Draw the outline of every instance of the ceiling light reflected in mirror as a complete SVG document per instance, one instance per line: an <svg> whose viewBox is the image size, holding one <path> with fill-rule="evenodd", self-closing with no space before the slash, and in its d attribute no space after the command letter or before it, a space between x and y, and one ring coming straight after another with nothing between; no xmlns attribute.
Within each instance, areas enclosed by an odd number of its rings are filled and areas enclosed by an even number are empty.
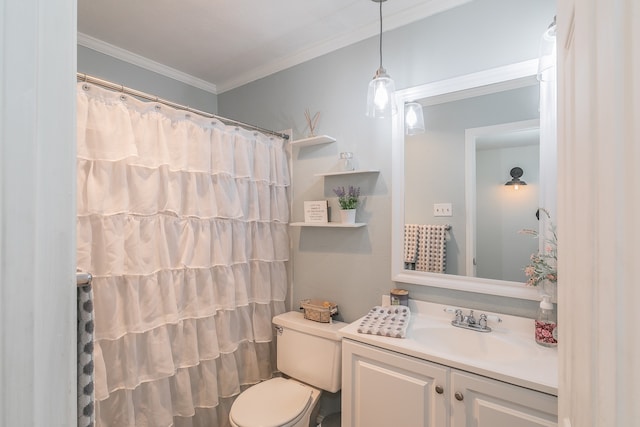
<svg viewBox="0 0 640 427"><path fill-rule="evenodd" d="M424 118L422 106L419 102L409 102L405 104L405 131L406 135L413 135L420 134L425 132Z"/></svg>

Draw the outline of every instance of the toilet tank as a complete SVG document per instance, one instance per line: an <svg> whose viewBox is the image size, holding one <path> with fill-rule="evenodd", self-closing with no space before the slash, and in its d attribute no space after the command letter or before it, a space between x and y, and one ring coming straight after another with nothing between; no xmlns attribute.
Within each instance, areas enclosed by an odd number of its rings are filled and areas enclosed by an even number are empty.
<svg viewBox="0 0 640 427"><path fill-rule="evenodd" d="M322 323L305 319L302 313L293 311L274 316L273 321L277 328L277 367L283 373L295 379L326 391L337 392L341 387L341 338L337 331L348 324L342 322Z"/></svg>

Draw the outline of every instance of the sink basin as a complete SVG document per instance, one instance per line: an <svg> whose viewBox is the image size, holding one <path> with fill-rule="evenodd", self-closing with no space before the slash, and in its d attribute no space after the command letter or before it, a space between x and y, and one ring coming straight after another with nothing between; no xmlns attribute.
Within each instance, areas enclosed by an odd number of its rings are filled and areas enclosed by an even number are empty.
<svg viewBox="0 0 640 427"><path fill-rule="evenodd" d="M451 327L435 327L419 328L411 330L411 337L430 349L437 352L458 355L478 359L487 359L495 361L506 361L520 359L530 359L532 356L529 345L521 337L493 332L484 333L450 326Z"/></svg>

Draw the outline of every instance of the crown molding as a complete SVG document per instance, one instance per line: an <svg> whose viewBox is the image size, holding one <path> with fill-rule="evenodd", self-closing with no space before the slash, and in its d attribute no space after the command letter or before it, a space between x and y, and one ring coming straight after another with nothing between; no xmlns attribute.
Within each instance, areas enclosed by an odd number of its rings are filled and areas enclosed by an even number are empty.
<svg viewBox="0 0 640 427"><path fill-rule="evenodd" d="M226 80L213 83L208 82L126 50L79 32L78 33L78 44L140 67L217 95L311 60L334 51L378 35L379 25L377 21L353 30L347 34L328 39L283 58L278 59ZM431 0L408 9L385 16L384 22L386 32L475 0Z"/></svg>
<svg viewBox="0 0 640 427"><path fill-rule="evenodd" d="M224 82L217 82L219 93L234 89L243 85L308 61L334 51L364 40L379 34L379 23L377 20L371 24L355 29L347 34L329 39L291 55L266 64ZM389 31L447 10L468 3L474 0L432 0L416 6L384 17L384 23L385 31Z"/></svg>
<svg viewBox="0 0 640 427"><path fill-rule="evenodd" d="M82 46L137 66L164 76L217 95L217 87L216 85L183 72L159 63L142 56L110 44L85 34L78 32L77 37L77 43Z"/></svg>

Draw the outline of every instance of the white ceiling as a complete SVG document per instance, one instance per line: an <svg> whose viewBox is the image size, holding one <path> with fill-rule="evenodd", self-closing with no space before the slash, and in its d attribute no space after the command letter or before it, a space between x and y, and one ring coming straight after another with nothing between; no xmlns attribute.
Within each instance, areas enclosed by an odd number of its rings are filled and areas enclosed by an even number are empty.
<svg viewBox="0 0 640 427"><path fill-rule="evenodd" d="M487 150L498 149L508 147L510 148L534 145L539 145L540 141L540 131L539 127L534 129L514 130L505 131L485 136L481 136L476 139L476 150Z"/></svg>
<svg viewBox="0 0 640 427"><path fill-rule="evenodd" d="M375 35L379 33L379 3L369 0L116 0L107 1L78 0L78 43L82 45L170 76L215 93L223 92ZM472 0L391 0L383 3L384 32Z"/></svg>

